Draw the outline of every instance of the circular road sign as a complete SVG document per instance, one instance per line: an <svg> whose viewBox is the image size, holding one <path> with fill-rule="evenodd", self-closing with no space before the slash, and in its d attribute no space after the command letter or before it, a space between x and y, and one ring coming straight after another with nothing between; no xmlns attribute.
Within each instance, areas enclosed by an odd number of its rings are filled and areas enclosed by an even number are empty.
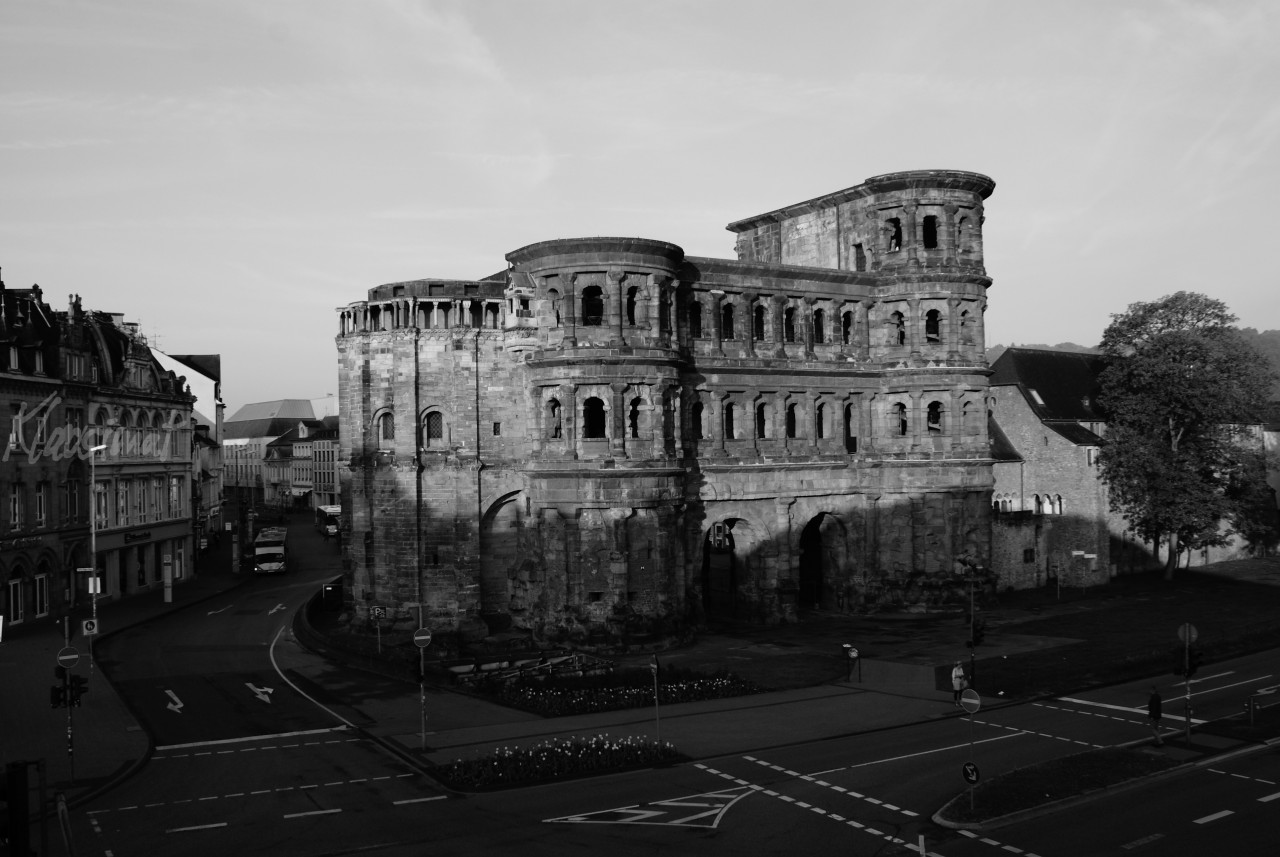
<svg viewBox="0 0 1280 857"><path fill-rule="evenodd" d="M1180 641L1188 644L1195 643L1198 637L1198 632L1195 626L1190 623L1185 623L1178 628L1178 637Z"/></svg>
<svg viewBox="0 0 1280 857"><path fill-rule="evenodd" d="M414 644L420 648L426 648L432 643L432 632L427 628L419 628L414 632L413 639Z"/></svg>
<svg viewBox="0 0 1280 857"><path fill-rule="evenodd" d="M70 669L78 663L79 653L74 647L66 646L59 650L57 654L57 664L62 667Z"/></svg>
<svg viewBox="0 0 1280 857"><path fill-rule="evenodd" d="M978 783L980 779L980 771L974 762L965 762L962 767L962 774L965 781L971 785Z"/></svg>
<svg viewBox="0 0 1280 857"><path fill-rule="evenodd" d="M964 710L970 714L975 713L981 708L981 698L976 691L971 688L962 691L960 703Z"/></svg>

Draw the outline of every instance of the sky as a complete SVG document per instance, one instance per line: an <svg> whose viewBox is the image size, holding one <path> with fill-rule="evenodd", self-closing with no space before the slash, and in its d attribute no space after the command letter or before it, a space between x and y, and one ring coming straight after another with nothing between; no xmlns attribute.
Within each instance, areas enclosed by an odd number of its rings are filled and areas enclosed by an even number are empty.
<svg viewBox="0 0 1280 857"><path fill-rule="evenodd" d="M505 253L536 241L579 236L626 235L670 241L692 255L734 258L728 223L904 169L960 169L991 175L997 187L986 205L987 344L1096 344L1112 313L1183 289L1225 301L1245 328L1278 329L1272 210L1280 191L1280 2L969 1L959 2L564 0L3 0L0 9L0 264L8 288L39 286L57 310L79 293L86 308L125 314L164 352L221 354L228 415L245 403L337 393L336 308L362 300L376 284L423 278L480 278L505 269Z"/></svg>

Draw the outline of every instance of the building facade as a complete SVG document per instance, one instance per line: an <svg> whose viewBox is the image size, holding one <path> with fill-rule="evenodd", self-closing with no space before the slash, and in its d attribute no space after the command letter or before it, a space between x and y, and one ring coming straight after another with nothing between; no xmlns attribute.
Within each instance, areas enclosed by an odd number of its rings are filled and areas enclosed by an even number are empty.
<svg viewBox="0 0 1280 857"><path fill-rule="evenodd" d="M100 597L116 597L180 581L192 571L192 401L184 378L160 367L137 328L114 314L84 311L74 295L66 311L53 311L38 288L9 290L0 283L0 350L5 358L0 376L0 406L7 421L7 442L0 460L0 494L6 502L0 520L0 613L8 625L61 614L90 597L90 570L96 566Z"/></svg>
<svg viewBox="0 0 1280 857"><path fill-rule="evenodd" d="M794 620L808 610L931 609L968 596L964 568L985 565L989 554L992 474L986 427L988 385L982 321L988 285L981 242L984 202L995 186L987 176L958 171L913 171L880 176L848 189L734 223L737 259L689 257L676 244L639 238L554 239L510 252L506 271L481 281L419 280L377 286L338 313L340 453L349 608L358 621L376 606L407 626L422 613L436 631L460 630L482 618L489 628L513 625L550 640L606 641L720 617L767 623Z"/></svg>

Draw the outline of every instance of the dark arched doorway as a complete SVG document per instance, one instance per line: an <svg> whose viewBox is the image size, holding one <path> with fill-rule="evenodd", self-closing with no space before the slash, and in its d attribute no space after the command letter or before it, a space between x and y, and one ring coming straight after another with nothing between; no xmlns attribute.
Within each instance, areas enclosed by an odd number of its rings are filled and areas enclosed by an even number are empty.
<svg viewBox="0 0 1280 857"><path fill-rule="evenodd" d="M735 559L734 542L731 526L728 522L717 522L709 528L704 538L702 581L703 606L708 619L736 619L738 565Z"/></svg>
<svg viewBox="0 0 1280 857"><path fill-rule="evenodd" d="M510 577L520 558L519 534L522 528L523 506L518 494L513 494L501 499L490 508L481 523L480 542L480 590L482 614L505 614L509 612L511 596Z"/></svg>
<svg viewBox="0 0 1280 857"><path fill-rule="evenodd" d="M844 553L844 527L835 517L824 513L812 518L802 531L799 544L798 583L798 608L803 609L833 609L837 607L835 595L843 573L842 560Z"/></svg>

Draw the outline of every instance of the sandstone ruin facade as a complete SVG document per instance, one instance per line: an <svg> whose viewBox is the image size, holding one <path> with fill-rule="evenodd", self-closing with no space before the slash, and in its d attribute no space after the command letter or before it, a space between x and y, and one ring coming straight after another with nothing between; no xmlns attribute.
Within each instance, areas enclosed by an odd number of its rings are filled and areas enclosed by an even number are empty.
<svg viewBox="0 0 1280 857"><path fill-rule="evenodd" d="M391 621L452 632L475 620L581 643L665 632L712 616L765 623L794 620L810 609L927 608L968 594L956 557L984 565L990 551L992 471L988 442L983 320L988 286L982 242L983 206L995 182L971 172L923 170L881 175L850 188L733 223L737 260L691 257L675 244L638 237L547 240L510 252L503 273L475 281L423 279L376 286L364 299L339 309L340 465L348 539L346 598L356 621L380 607Z"/></svg>

